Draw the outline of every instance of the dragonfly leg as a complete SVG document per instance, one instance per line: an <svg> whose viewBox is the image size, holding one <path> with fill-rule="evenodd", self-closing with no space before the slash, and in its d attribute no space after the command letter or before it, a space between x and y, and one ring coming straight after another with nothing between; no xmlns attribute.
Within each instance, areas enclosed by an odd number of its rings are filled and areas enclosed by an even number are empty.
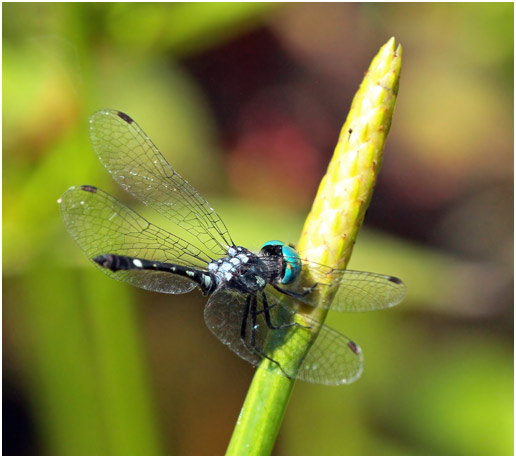
<svg viewBox="0 0 516 458"><path fill-rule="evenodd" d="M270 312L270 308L265 293L262 293L263 305L263 311L265 318L265 320L269 329L273 330L282 329L294 326L299 324L297 322L293 322L276 326L273 325L271 319Z"/></svg>
<svg viewBox="0 0 516 458"><path fill-rule="evenodd" d="M247 345L246 340L246 329L250 306L251 300L251 295L248 295L246 299L246 303L245 310L243 315L241 328L240 335L242 341Z"/></svg>
<svg viewBox="0 0 516 458"><path fill-rule="evenodd" d="M286 373L282 367L279 362L273 359L267 355L257 346L256 341L256 332L257 324L256 324L258 312L257 311L257 298L255 294L252 298L249 294L246 303L245 315L243 319L241 331L241 337L243 342L246 347L260 356L267 359L273 363L275 363L287 378L291 379L291 377ZM251 327L250 344L245 340L246 334L247 317L250 313L251 317Z"/></svg>
<svg viewBox="0 0 516 458"><path fill-rule="evenodd" d="M278 300L275 304L269 305L267 301L267 306L268 304L267 310L269 311L273 309L279 305L279 301ZM265 312L265 307L260 310L258 310L256 311L257 315L264 314Z"/></svg>
<svg viewBox="0 0 516 458"><path fill-rule="evenodd" d="M298 293L291 291L286 290L276 285L272 286L278 291L284 294L297 299L302 298L309 294L313 292L315 288L320 284L317 282L312 286L308 289L302 293Z"/></svg>
<svg viewBox="0 0 516 458"><path fill-rule="evenodd" d="M269 328L274 330L278 329L282 329L294 326L296 325L306 329L310 329L312 327L309 325L303 325L300 323L294 321L290 323L277 326L272 325L270 314L270 308L267 301L265 293L261 293L263 294L263 310L265 317L266 322Z"/></svg>

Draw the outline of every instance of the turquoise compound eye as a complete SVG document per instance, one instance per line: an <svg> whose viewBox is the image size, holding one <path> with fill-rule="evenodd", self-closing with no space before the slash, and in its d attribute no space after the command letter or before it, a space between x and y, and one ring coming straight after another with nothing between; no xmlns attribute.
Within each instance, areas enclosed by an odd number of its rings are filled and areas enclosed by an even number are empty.
<svg viewBox="0 0 516 458"><path fill-rule="evenodd" d="M281 247L281 253L284 263L285 269L281 283L284 284L288 284L295 280L299 274L301 270L302 264L299 255L295 249L287 245L283 242L277 240L273 240L265 243L262 247L262 251L268 246L278 249L277 253L279 256L279 247Z"/></svg>
<svg viewBox="0 0 516 458"><path fill-rule="evenodd" d="M290 283L297 278L301 270L301 261L299 256L295 249L287 245L283 244L282 247L282 254L286 265L285 270L284 276L281 282L282 284L286 284Z"/></svg>
<svg viewBox="0 0 516 458"><path fill-rule="evenodd" d="M277 240L273 240L266 242L262 247L262 249L267 246L279 246L284 247L285 245L285 243Z"/></svg>

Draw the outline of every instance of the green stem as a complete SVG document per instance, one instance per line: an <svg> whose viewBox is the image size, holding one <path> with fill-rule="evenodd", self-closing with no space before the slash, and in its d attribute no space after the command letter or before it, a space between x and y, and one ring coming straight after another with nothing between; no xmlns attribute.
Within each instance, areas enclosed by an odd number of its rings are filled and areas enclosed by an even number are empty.
<svg viewBox="0 0 516 458"><path fill-rule="evenodd" d="M333 157L322 181L297 248L307 259L339 269L344 269L349 261L354 243L369 204L382 160L383 149L390 126L398 89L401 64L401 47L396 48L393 37L381 49L373 61L353 101L349 115L343 128ZM239 417L227 451L227 455L269 455L273 447L295 382L281 374L276 365L264 359L256 372ZM309 350L315 336L303 328L296 327L283 344L274 350L273 357L284 368L289 367L289 373L294 373L298 363ZM327 310L316 308L308 312L318 321L323 322Z"/></svg>
<svg viewBox="0 0 516 458"><path fill-rule="evenodd" d="M256 372L244 403L233 435L226 453L229 456L238 456L269 455L271 451L278 433L295 381L269 370L259 367Z"/></svg>

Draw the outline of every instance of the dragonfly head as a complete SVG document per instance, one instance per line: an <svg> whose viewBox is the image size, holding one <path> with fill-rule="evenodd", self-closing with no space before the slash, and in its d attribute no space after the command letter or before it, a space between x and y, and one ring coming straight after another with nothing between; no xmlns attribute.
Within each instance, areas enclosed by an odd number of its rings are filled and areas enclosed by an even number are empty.
<svg viewBox="0 0 516 458"><path fill-rule="evenodd" d="M301 270L302 263L297 251L292 247L280 241L274 240L265 243L260 250L260 256L276 256L281 257L282 262L279 281L283 284L289 284L297 278Z"/></svg>

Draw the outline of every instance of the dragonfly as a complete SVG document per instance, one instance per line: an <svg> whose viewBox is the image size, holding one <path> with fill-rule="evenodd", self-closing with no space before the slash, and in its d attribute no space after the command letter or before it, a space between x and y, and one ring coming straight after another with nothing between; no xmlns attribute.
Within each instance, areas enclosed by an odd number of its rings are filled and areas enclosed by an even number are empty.
<svg viewBox="0 0 516 458"><path fill-rule="evenodd" d="M340 311L369 311L389 308L399 303L405 296L405 284L394 276L332 268L302 258L293 246L276 240L267 241L257 253L235 244L222 219L202 195L175 171L152 141L131 117L117 110L105 109L93 114L89 121L90 137L95 153L116 182L127 192L172 222L183 237L156 226L109 194L91 185L71 187L58 200L65 227L89 259L107 276L146 290L170 294L183 294L198 288L208 299L204 311L205 322L214 335L240 357L257 367L264 359L269 361L269 369L290 378L318 384L337 385L354 382L363 370L363 355L359 346L350 339L301 310L305 306Z"/></svg>

